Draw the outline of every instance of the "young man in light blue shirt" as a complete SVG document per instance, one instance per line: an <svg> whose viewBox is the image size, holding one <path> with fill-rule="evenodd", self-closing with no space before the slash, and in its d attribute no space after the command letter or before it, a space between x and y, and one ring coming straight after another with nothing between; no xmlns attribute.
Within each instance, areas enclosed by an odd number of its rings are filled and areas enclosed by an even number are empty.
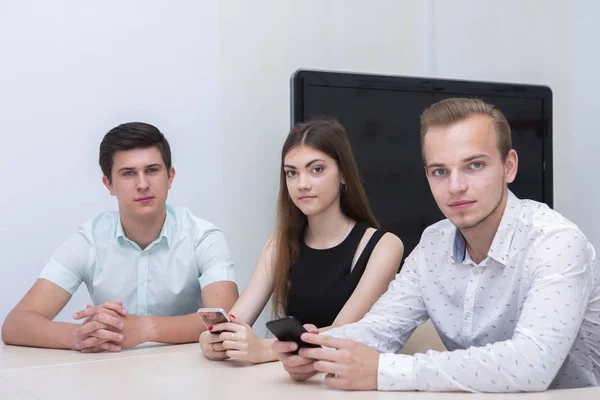
<svg viewBox="0 0 600 400"><path fill-rule="evenodd" d="M100 164L103 174L103 183L118 202L119 211L101 214L82 225L50 258L34 285L7 317L2 328L2 340L7 344L54 348L78 349L83 352L116 351L146 342L181 343L197 341L203 327L195 312L200 307L219 307L229 310L238 297L233 264L223 233L212 224L194 216L188 208L166 205L166 198L175 176L168 142L156 127L143 123L125 123L108 132L100 145ZM94 304L75 314L74 319L84 321L80 324L52 322L83 281L86 285Z"/></svg>

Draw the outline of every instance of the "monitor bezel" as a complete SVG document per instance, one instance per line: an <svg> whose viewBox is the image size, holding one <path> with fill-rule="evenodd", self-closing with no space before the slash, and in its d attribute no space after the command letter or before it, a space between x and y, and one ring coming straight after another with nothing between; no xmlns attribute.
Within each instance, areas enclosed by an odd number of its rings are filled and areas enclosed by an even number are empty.
<svg viewBox="0 0 600 400"><path fill-rule="evenodd" d="M459 80L404 76L379 75L348 72L299 69L291 76L291 126L304 121L306 117L304 113L304 89L309 86L324 86L354 88L368 88L384 90L397 90L438 93L450 93L460 96L474 97L485 96L498 96L532 98L542 98L543 130L542 148L543 171L542 192L543 200L549 207L553 208L553 157L552 134L552 91L548 86L525 84L494 82Z"/></svg>

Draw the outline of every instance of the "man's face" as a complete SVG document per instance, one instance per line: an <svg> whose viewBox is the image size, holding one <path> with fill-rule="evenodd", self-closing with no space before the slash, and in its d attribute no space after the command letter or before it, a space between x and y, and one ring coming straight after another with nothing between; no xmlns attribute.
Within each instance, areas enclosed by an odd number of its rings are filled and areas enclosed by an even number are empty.
<svg viewBox="0 0 600 400"><path fill-rule="evenodd" d="M112 175L111 183L105 175L102 180L109 190L110 194L117 197L120 212L134 218L143 218L154 217L165 208L168 191L171 187L175 174L175 170L172 166L169 172L167 171L159 149L155 147L143 149L137 149L116 152L113 158Z"/></svg>
<svg viewBox="0 0 600 400"><path fill-rule="evenodd" d="M500 213L499 220L503 211L500 207L506 192L506 185L514 180L517 170L518 159L515 151L511 150L503 162L497 143L497 136L492 122L488 116L476 115L448 126L433 127L427 131L423 145L426 162L426 174L433 195L438 206L445 216L459 229L466 230L479 226L493 215Z"/></svg>

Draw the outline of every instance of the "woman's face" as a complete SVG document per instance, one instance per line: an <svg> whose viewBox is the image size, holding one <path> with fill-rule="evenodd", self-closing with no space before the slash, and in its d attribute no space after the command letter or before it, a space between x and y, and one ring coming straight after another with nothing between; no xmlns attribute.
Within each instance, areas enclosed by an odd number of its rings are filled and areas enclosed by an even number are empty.
<svg viewBox="0 0 600 400"><path fill-rule="evenodd" d="M339 204L340 196L340 184L344 183L337 162L325 153L309 146L300 145L292 148L286 155L284 159L284 168L288 193L294 204L307 216L317 215L327 210L334 204Z"/></svg>

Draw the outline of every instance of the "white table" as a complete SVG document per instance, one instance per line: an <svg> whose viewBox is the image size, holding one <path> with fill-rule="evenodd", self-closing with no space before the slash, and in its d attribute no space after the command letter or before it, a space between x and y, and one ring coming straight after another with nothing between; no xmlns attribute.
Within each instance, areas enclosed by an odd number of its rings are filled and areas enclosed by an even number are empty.
<svg viewBox="0 0 600 400"><path fill-rule="evenodd" d="M340 399L346 400L391 399L466 400L492 399L497 400L561 400L575 398L579 400L600 400L600 388L595 388L525 394L490 394L397 392L346 392L328 388L322 382L322 375L303 383L298 383L291 381L279 363L252 365L236 361L212 362L204 358L197 343L173 346L146 346L117 353L83 354L73 351L38 349L0 345L0 400L23 399L99 400L122 399L222 399L234 398L242 400L267 399L295 400Z"/></svg>

